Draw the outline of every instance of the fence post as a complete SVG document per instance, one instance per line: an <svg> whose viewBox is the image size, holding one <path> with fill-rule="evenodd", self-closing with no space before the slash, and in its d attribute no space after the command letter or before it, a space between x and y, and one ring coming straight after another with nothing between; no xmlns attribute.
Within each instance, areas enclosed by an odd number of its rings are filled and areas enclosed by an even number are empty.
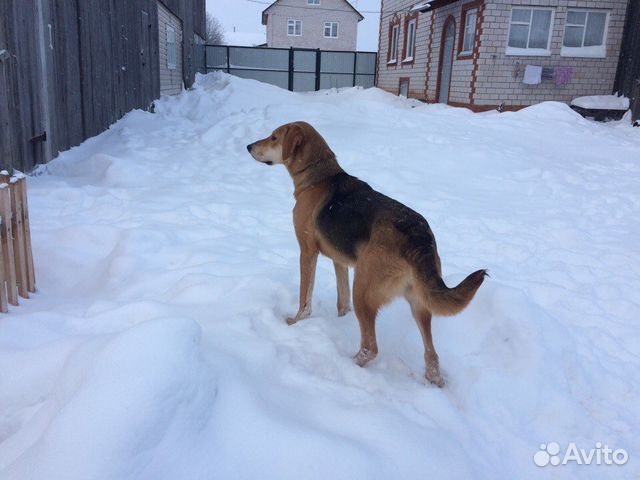
<svg viewBox="0 0 640 480"><path fill-rule="evenodd" d="M4 261L0 261L0 312L4 313L8 313L8 298L7 296L8 292L6 288L6 279L5 266ZM4 255L2 245L0 241L0 260L4 260ZM4 218L0 218L0 222L4 222Z"/></svg>
<svg viewBox="0 0 640 480"><path fill-rule="evenodd" d="M36 292L35 275L34 260L33 262L31 235L30 228L30 222L28 206L27 187L26 177L22 175L18 182L20 192L22 199L22 210L24 234L24 243L26 262L27 286L27 290L32 293Z"/></svg>
<svg viewBox="0 0 640 480"><path fill-rule="evenodd" d="M227 59L227 73L230 74L230 46L228 46L226 47Z"/></svg>
<svg viewBox="0 0 640 480"><path fill-rule="evenodd" d="M319 91L320 89L321 71L321 50L318 48L316 51L315 82L315 91Z"/></svg>
<svg viewBox="0 0 640 480"><path fill-rule="evenodd" d="M209 73L208 71L207 52L208 48L206 42L203 46L204 50L204 74L208 74Z"/></svg>
<svg viewBox="0 0 640 480"><path fill-rule="evenodd" d="M10 195L10 177L6 171L0 173L0 202L0 214L2 217L2 222L0 228L3 255L2 259L5 267L5 280L8 299L8 303L18 306L18 298L15 260L13 244L12 213Z"/></svg>
<svg viewBox="0 0 640 480"><path fill-rule="evenodd" d="M378 53L374 54L376 55L374 71L374 87L377 87L378 72L379 64L379 57Z"/></svg>
<svg viewBox="0 0 640 480"><path fill-rule="evenodd" d="M293 91L294 78L294 51L293 47L290 47L289 52L289 62L288 83L288 89L289 91Z"/></svg>
<svg viewBox="0 0 640 480"><path fill-rule="evenodd" d="M27 282L27 262L24 239L23 206L22 204L21 185L18 177L12 176L10 180L9 185L12 215L13 245L14 253L16 257L15 268L16 266L16 278L19 296L27 299L29 298Z"/></svg>
<svg viewBox="0 0 640 480"><path fill-rule="evenodd" d="M356 85L356 81L357 63L357 59L358 53L356 52L354 52L353 71L353 87L357 86Z"/></svg>

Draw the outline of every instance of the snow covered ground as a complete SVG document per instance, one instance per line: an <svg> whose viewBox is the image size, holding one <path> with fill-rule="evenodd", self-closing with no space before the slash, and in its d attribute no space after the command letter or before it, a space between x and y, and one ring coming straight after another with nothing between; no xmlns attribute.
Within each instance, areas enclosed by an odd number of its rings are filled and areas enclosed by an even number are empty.
<svg viewBox="0 0 640 480"><path fill-rule="evenodd" d="M294 94L263 84L219 74L201 77L194 91L159 101L156 115L135 110L105 133L62 155L28 181L39 294L0 318L0 478L9 480L170 479L440 479L637 478L640 474L640 261L640 130L619 122L599 124L584 119L561 103L546 103L515 113L474 114L469 111L398 98L375 89ZM423 382L422 342L407 305L399 300L383 310L378 320L380 356L364 370L351 362L360 340L355 316L336 317L334 269L328 260L319 260L313 317L289 328L283 319L297 310L298 250L292 227L292 184L283 168L258 165L247 153L244 146L293 119L310 121L325 136L344 168L425 215L436 233L446 281L452 285L477 268L489 268L491 274L468 309L457 317L434 319L434 340L448 384L441 390ZM628 451L627 465L576 465L536 467L532 459L542 443L554 442L590 450L597 442Z"/></svg>

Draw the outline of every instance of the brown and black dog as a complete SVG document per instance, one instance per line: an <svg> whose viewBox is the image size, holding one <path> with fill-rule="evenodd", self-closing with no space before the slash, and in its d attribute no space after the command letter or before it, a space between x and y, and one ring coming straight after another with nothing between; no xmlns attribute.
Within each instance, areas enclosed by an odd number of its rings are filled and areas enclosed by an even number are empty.
<svg viewBox="0 0 640 480"><path fill-rule="evenodd" d="M303 121L280 126L268 137L248 145L247 149L255 160L270 165L283 163L294 181L296 202L293 212L295 231L300 247L300 307L295 317L286 320L289 325L310 316L315 272L318 254L322 253L333 260L337 281L339 316L345 315L350 309L349 266L355 267L353 290L355 312L361 329L361 346L353 361L362 367L376 357L378 350L375 331L375 321L379 309L397 296L404 296L410 304L413 315L421 332L425 348L426 378L440 388L445 384L439 368L438 356L433 345L431 330L432 315L456 315L467 306L484 280L486 270L479 270L466 277L456 288L448 288L442 280L440 259L437 252L435 238L427 222L421 215L402 204L374 190L366 183L346 173L339 165L334 154L320 134L310 125Z"/></svg>

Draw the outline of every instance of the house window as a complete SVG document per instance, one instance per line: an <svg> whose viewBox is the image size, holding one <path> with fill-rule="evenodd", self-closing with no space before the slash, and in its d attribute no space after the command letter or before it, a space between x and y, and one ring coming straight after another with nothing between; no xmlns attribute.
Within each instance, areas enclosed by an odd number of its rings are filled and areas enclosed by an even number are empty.
<svg viewBox="0 0 640 480"><path fill-rule="evenodd" d="M608 12L600 11L568 10L565 26L563 45L561 51L561 56L590 57L606 57L606 35L608 24Z"/></svg>
<svg viewBox="0 0 640 480"><path fill-rule="evenodd" d="M302 21L300 20L288 20L287 31L288 36L301 36L302 34Z"/></svg>
<svg viewBox="0 0 640 480"><path fill-rule="evenodd" d="M320 0L307 0L307 4L310 5L320 5Z"/></svg>
<svg viewBox="0 0 640 480"><path fill-rule="evenodd" d="M390 37L389 56L389 63L393 63L397 61L398 38L399 36L399 25L392 25L392 28Z"/></svg>
<svg viewBox="0 0 640 480"><path fill-rule="evenodd" d="M550 55L550 51L549 46L550 42L551 26L553 22L553 10L540 8L512 8L510 26L506 55L524 55L543 56Z"/></svg>
<svg viewBox="0 0 640 480"><path fill-rule="evenodd" d="M172 70L177 68L177 49L176 34L175 30L172 26L166 25L166 39L167 61L167 68Z"/></svg>
<svg viewBox="0 0 640 480"><path fill-rule="evenodd" d="M324 37L329 38L338 38L338 23L336 22L325 22L324 25Z"/></svg>
<svg viewBox="0 0 640 480"><path fill-rule="evenodd" d="M472 55L474 48L478 11L477 7L472 9L469 9L463 12L463 24L464 28L462 38L462 43L460 55Z"/></svg>
<svg viewBox="0 0 640 480"><path fill-rule="evenodd" d="M415 44L416 28L417 22L416 18L408 21L405 31L406 38L405 39L405 57L404 61L413 61L414 56Z"/></svg>

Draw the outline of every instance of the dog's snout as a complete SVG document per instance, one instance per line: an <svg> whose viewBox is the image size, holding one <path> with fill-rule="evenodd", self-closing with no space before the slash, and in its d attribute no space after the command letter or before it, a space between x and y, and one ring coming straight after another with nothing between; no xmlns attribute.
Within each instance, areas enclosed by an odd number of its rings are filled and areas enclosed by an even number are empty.
<svg viewBox="0 0 640 480"><path fill-rule="evenodd" d="M248 152L251 152L252 150L252 144L248 144L250 145L246 145L248 146L246 147Z"/></svg>

